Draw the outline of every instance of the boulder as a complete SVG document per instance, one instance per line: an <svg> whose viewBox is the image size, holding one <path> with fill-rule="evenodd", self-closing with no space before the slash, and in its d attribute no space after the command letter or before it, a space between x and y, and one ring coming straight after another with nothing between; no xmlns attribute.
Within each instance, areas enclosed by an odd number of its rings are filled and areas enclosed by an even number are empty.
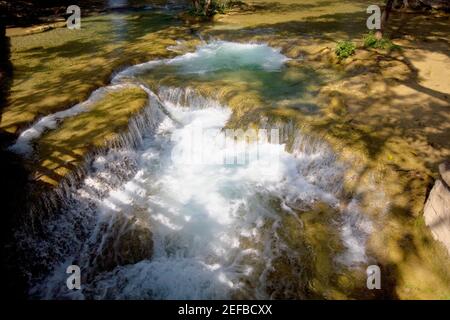
<svg viewBox="0 0 450 320"><path fill-rule="evenodd" d="M429 227L434 238L444 244L450 255L450 188L445 182L438 178L435 183L426 202L424 210L424 217L426 225ZM444 171L446 180L448 180L448 176L449 170ZM443 165L448 169L447 165ZM441 165L439 169L441 170Z"/></svg>

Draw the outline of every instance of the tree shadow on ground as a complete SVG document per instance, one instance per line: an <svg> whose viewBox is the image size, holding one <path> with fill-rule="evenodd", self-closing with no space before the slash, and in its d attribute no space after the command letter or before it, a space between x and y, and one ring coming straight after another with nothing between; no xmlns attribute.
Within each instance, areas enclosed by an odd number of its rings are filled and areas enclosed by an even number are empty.
<svg viewBox="0 0 450 320"><path fill-rule="evenodd" d="M271 23L262 19L260 24L249 27L240 28L234 31L241 34L252 34L255 29L270 30L274 36L288 37L311 38L331 41L336 42L343 38L355 38L367 31L366 24L367 15L363 12L356 11L351 13L338 13L330 14L328 13L311 17L305 17L300 20L295 20ZM220 30L209 30L210 34L219 36L223 33L224 37L230 31L218 29Z"/></svg>

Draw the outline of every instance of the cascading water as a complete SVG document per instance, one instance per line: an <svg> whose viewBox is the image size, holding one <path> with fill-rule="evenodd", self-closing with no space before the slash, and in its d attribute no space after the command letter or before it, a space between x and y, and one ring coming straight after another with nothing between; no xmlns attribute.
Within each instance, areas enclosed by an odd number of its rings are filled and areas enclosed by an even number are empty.
<svg viewBox="0 0 450 320"><path fill-rule="evenodd" d="M141 127L142 140L137 147L122 145L95 157L81 183L68 189L61 210L44 224L44 236L21 235L30 246L36 260L42 262L46 271L32 279L31 296L39 298L103 299L107 298L168 299L201 299L242 297L253 298L271 298L275 285L274 275L280 259L302 260L302 253L291 247L284 237L286 217L295 217L293 229L303 228L297 214L323 202L338 213L333 221L340 232L345 250L336 256L336 263L348 267L366 261L365 241L371 225L359 211L356 200L341 210L344 167L325 144L310 140L297 132L290 153L285 145L266 140L256 142L230 141L224 128L231 114L230 110L213 99L201 97L195 91L181 88L161 87L156 95L134 78L134 74L144 72L159 64L175 65L180 72L208 72L235 66L236 59L242 62L238 65L262 68L270 72L281 67L286 58L277 51L265 45L244 45L225 42L217 42L205 46L193 53L169 60L155 61L125 69L112 80L113 85L123 84L138 85L149 93L148 117L153 119L151 125ZM82 285L80 291L69 291L65 285L67 265L78 264L82 271ZM247 159L241 163L224 164L223 160L234 152L235 159ZM193 136L198 128L210 134L202 135L199 146ZM278 286L284 286L286 281L280 280Z"/></svg>

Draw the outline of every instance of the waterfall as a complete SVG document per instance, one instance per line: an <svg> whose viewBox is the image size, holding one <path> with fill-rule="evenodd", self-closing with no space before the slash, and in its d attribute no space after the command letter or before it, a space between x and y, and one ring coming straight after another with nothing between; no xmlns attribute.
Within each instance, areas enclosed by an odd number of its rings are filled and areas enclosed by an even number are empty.
<svg viewBox="0 0 450 320"><path fill-rule="evenodd" d="M129 127L141 132L139 139L133 133L120 144L93 158L80 187L67 189L61 212L47 221L45 237L29 239L38 252L36 261L44 261L49 270L48 275L35 281L30 295L41 298L138 298L169 299L230 298L237 292L245 292L252 298L268 298L265 281L274 261L281 254L296 255L279 236L283 214L293 214L292 210L305 210L317 201L322 201L335 208L339 208L343 169L332 152L325 144L308 139L297 133L292 153L286 152L284 145L263 144L259 146L263 154L271 154L271 149L277 148L280 153L280 162L263 175L260 166L250 163L240 166L220 167L207 163L203 165L190 165L173 156L172 150L189 146L187 139L192 128L201 123L211 128L223 127L231 113L227 108L195 94L191 91L164 87L159 94L171 117L159 112L152 130L143 129L140 121ZM343 215L342 232L349 250L345 253L346 263L362 262L365 258L364 243L368 231L345 217L356 213L360 221L364 217L353 207ZM79 264L83 271L83 287L81 291L69 291L64 287L65 269L69 264ZM208 140L208 155L216 155L225 152L214 140ZM261 282L260 288L246 288L246 280L256 277ZM185 107L181 101L204 103L194 108ZM240 247L243 240L253 244L247 248Z"/></svg>
<svg viewBox="0 0 450 320"><path fill-rule="evenodd" d="M282 67L285 58L278 51L261 44L245 45L220 42L200 48L197 52L172 59L154 61L130 67L116 74L108 87L100 89L85 102L63 112L51 115L44 121L40 120L30 128L36 134L22 134L14 148L22 150L31 145L31 141L66 117L87 111L99 94L118 86L135 86L147 92L148 102L144 110L130 121L128 130L106 146L90 154L81 170L66 179L50 198L57 212L41 218L41 233L18 230L17 237L38 270L30 278L30 297L45 299L226 299L235 297L271 298L273 288L290 285L275 268L282 258L308 264L306 252L291 247L284 235L287 217L295 217L289 228L302 229L303 225L299 215L321 202L337 213L332 222L338 231L345 250L334 257L335 264L347 269L366 262L365 242L371 231L371 224L361 211L356 197L343 209L345 195L343 184L346 167L327 144L304 134L289 123L283 132L290 132L292 143L288 147L283 138L277 142L269 135L255 141L230 139L225 128L232 111L213 97L202 97L194 89L161 86L153 92L134 76L162 64L176 64L182 72L189 72L198 59L206 59L204 72L231 67L239 55L246 56L239 65L258 66L269 71ZM81 290L69 291L65 285L67 265L78 264L82 271ZM307 271L292 269L292 274L302 282ZM233 163L226 162L230 153L234 154ZM200 141L195 137L200 127Z"/></svg>

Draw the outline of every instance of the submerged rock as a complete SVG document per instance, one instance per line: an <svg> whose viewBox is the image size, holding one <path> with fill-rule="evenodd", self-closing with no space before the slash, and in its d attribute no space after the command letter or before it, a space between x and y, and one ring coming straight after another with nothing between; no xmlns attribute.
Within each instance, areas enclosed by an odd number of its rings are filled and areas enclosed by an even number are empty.
<svg viewBox="0 0 450 320"><path fill-rule="evenodd" d="M434 184L424 208L424 217L426 225L430 228L432 234L435 239L442 242L450 254L450 188L448 183L450 180L450 165L448 161L446 161L439 166L439 170L441 175L442 180L438 179Z"/></svg>
<svg viewBox="0 0 450 320"><path fill-rule="evenodd" d="M95 268L97 272L113 270L117 266L130 264L134 264L142 260L151 258L153 253L153 246L152 233L148 224L144 219L140 219L136 217L129 218L124 215L119 215L113 218L115 221L110 222L108 226L104 225L107 229L106 234L102 240L101 246L97 252L101 251L94 259Z"/></svg>

